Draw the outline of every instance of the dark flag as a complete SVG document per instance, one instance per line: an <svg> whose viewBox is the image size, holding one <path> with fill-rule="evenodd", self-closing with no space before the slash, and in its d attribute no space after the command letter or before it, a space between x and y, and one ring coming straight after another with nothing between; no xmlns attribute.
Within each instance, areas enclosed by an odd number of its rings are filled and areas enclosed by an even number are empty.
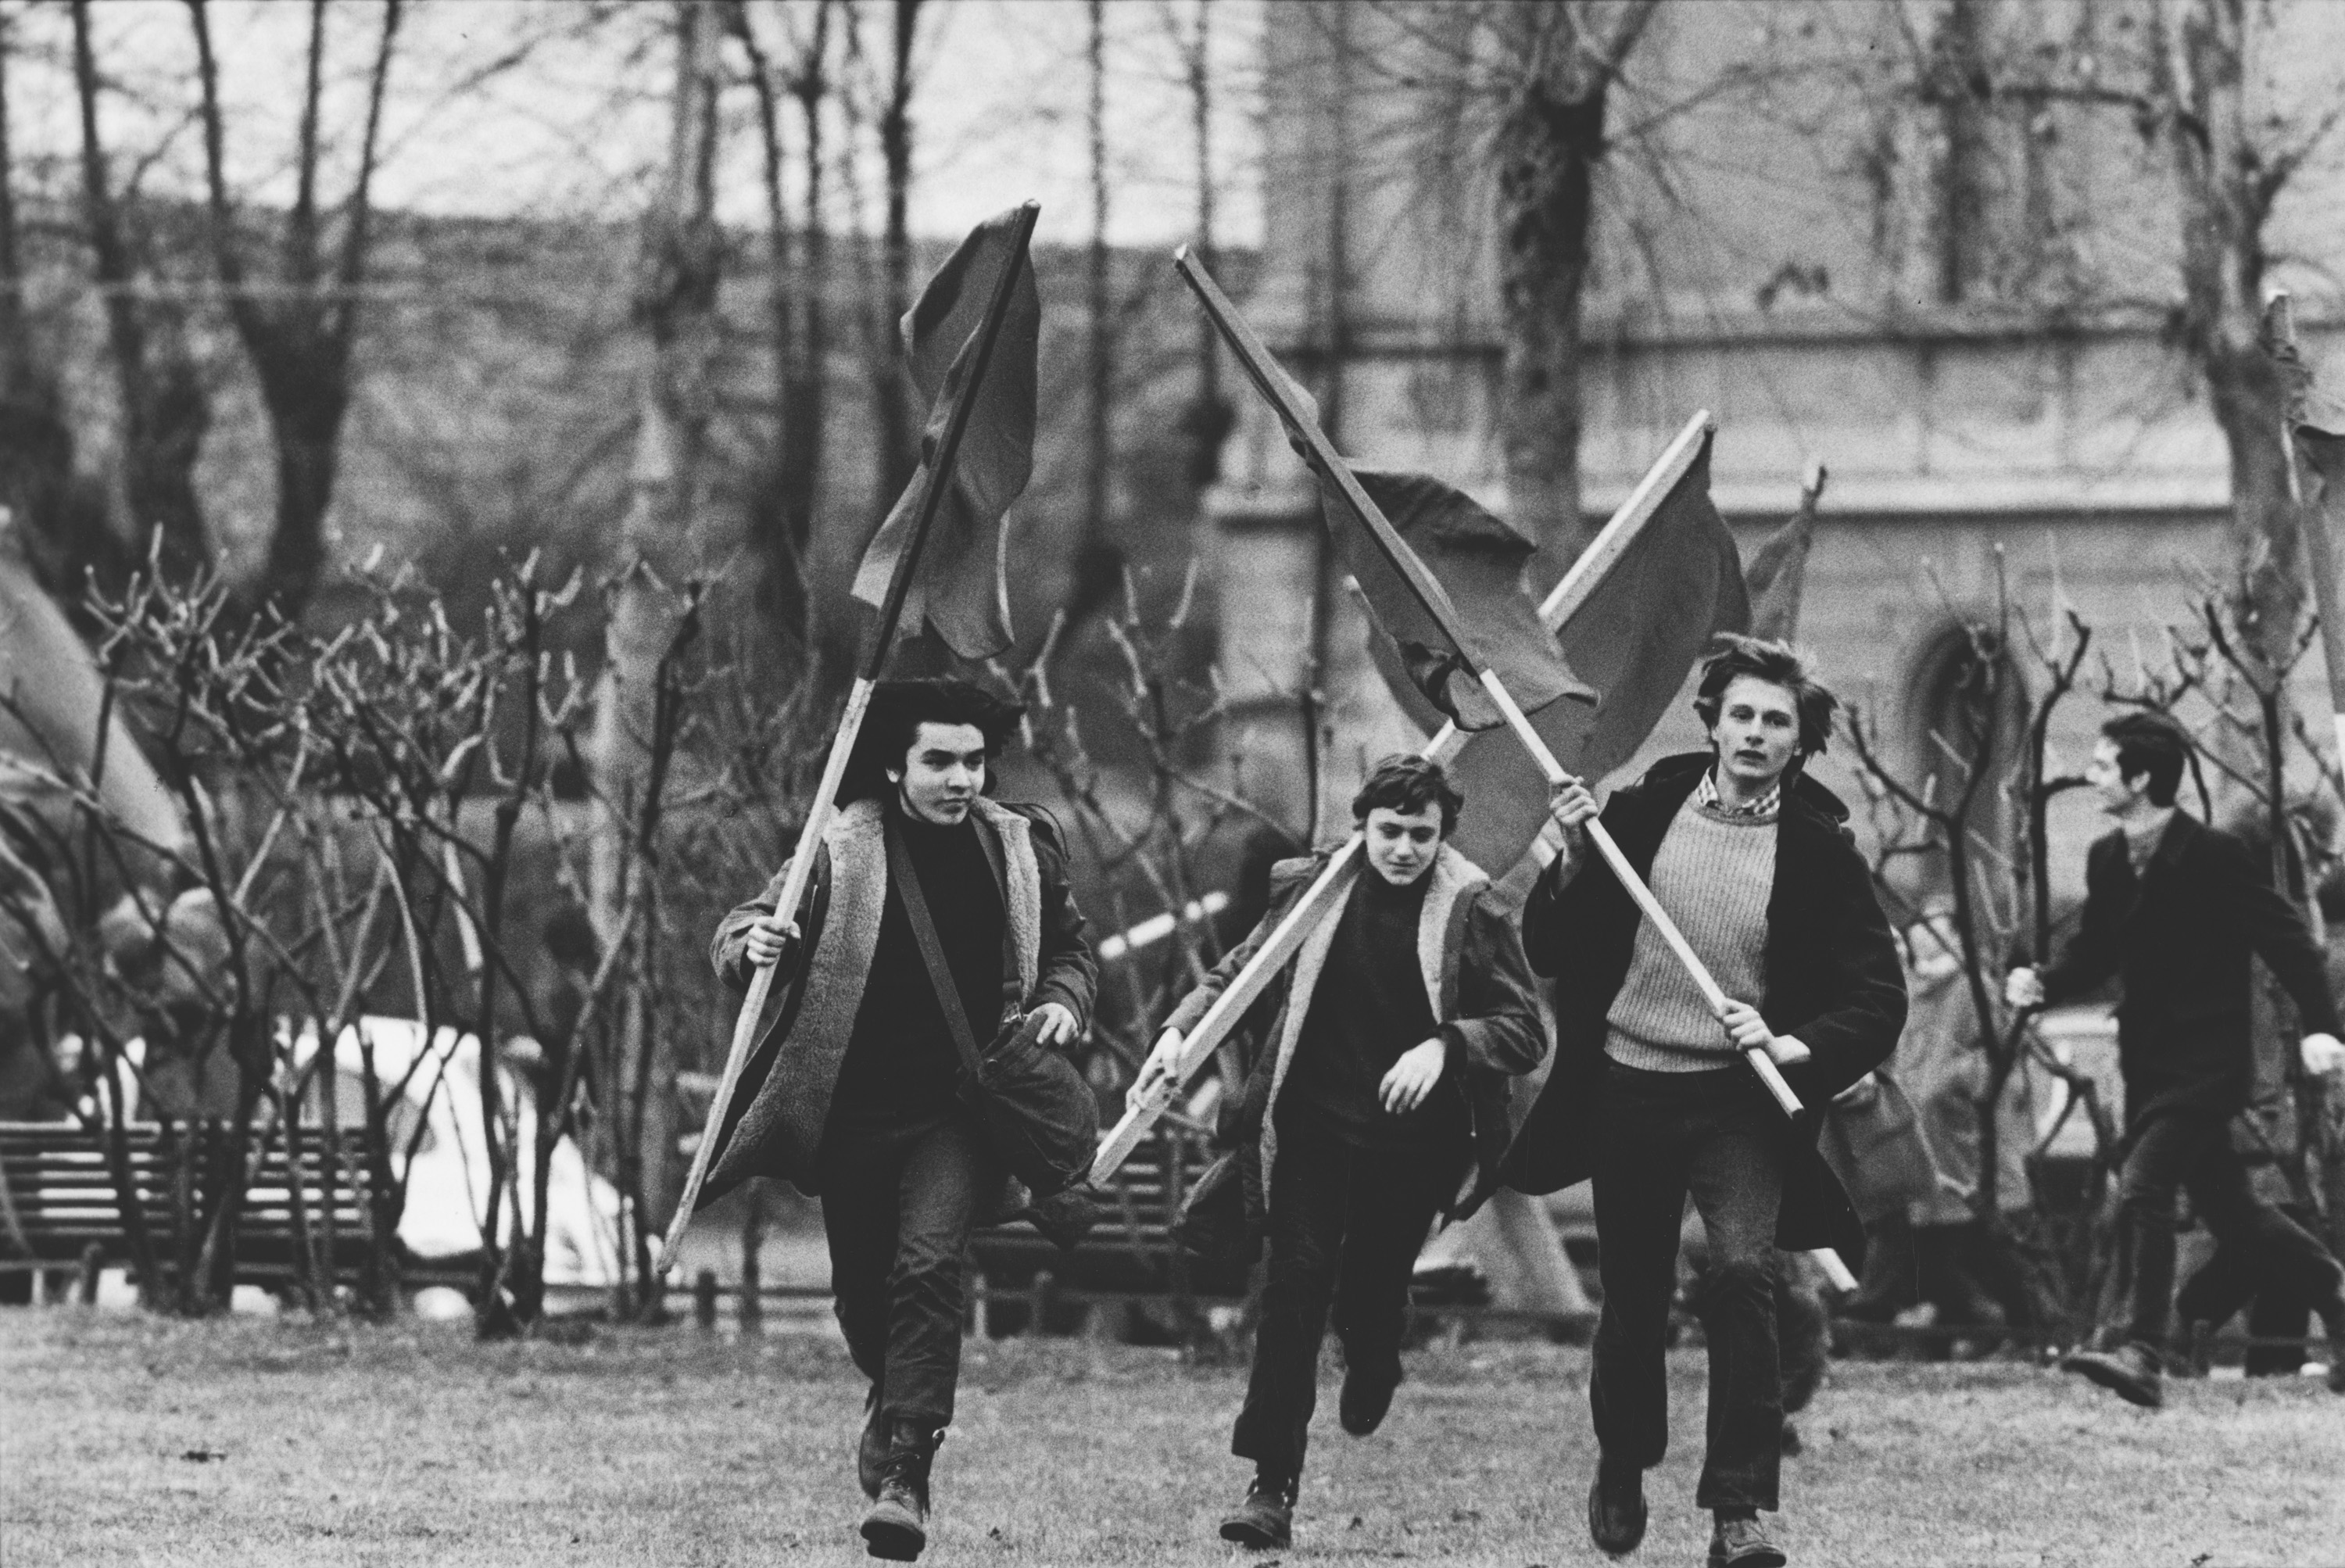
<svg viewBox="0 0 2345 1568"><path fill-rule="evenodd" d="M1030 262L1016 239L1020 209L1012 209L975 228L930 280L900 327L910 378L931 412L922 439L922 464L868 546L853 585L854 597L877 609L882 604L898 554L910 533L929 465L934 463L954 394L969 374L974 334L1004 266L1014 260L1020 270L954 463L949 489L920 553L899 626L909 630L926 622L957 655L977 660L1002 652L1011 642L1004 583L1002 517L1030 479L1036 427L1040 306Z"/></svg>
<svg viewBox="0 0 2345 1568"><path fill-rule="evenodd" d="M2334 739L2345 758L2345 605L2340 605L2338 538L2345 530L2345 402L2320 386L2298 347L2289 297L2280 292L2268 305L2263 325L2264 346L2277 362L2284 388L2286 436L2294 448L2289 454L2290 491L2298 488L2297 463L2299 457L2314 481L2299 499L2307 570L2314 590L2330 692Z"/></svg>
<svg viewBox="0 0 2345 1568"><path fill-rule="evenodd" d="M1802 487L1799 509L1791 519L1762 541L1752 554L1744 574L1750 603L1751 636L1788 643L1796 636L1803 589L1804 568L1812 547L1818 504L1826 475L1822 463L1812 463Z"/></svg>
<svg viewBox="0 0 2345 1568"><path fill-rule="evenodd" d="M1614 566L1555 635L1571 669L1601 693L1594 710L1578 703L1553 703L1533 721L1563 765L1585 779L1598 780L1631 759L1680 691L1693 664L1718 634L1747 630L1751 609L1737 546L1710 497L1709 441L1705 436L1700 451ZM1463 854L1501 880L1521 860L1546 824L1548 790L1543 776L1512 737L1483 734L1469 738L1448 770L1468 799L1453 840Z"/></svg>
<svg viewBox="0 0 2345 1568"><path fill-rule="evenodd" d="M1454 488L1420 473L1357 470L1355 479L1410 549L1447 591L1477 659L1495 670L1523 711L1535 715L1563 697L1592 708L1597 694L1575 677L1526 590L1522 573L1536 546L1509 525ZM1381 672L1417 721L1431 729L1446 718L1472 731L1496 728L1505 722L1474 673L1467 667L1384 553L1356 523L1340 491L1323 484L1323 504L1330 532L1371 613L1370 650Z"/></svg>

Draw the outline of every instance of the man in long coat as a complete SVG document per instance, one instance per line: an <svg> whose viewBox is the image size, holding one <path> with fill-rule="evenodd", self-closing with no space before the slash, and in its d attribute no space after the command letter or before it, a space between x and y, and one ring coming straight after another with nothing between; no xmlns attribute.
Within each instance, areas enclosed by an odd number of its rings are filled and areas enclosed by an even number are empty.
<svg viewBox="0 0 2345 1568"><path fill-rule="evenodd" d="M909 855L965 1013L984 1044L997 1022L1021 1012L1041 1017L1042 1044L1061 1049L1076 1041L1092 1006L1096 964L1068 883L1067 850L1056 823L1040 806L999 804L983 795L992 758L1021 711L964 682L884 682L876 692L842 797L853 797L828 826L805 904L793 920L775 913L787 868L719 925L711 959L726 983L746 988L753 964L784 964L772 993L706 1186L711 1198L753 1175L784 1178L822 1199L837 1315L856 1366L871 1381L858 1456L859 1480L875 1502L861 1529L873 1555L909 1561L924 1545L931 1461L954 1409L963 1319L962 1259L973 1226L1013 1211L1012 1185L960 1091L962 1065L888 861L891 839Z"/></svg>
<svg viewBox="0 0 2345 1568"><path fill-rule="evenodd" d="M1294 959L1267 1041L1243 1090L1236 1153L1249 1230L1268 1239L1269 1260L1252 1375L1231 1448L1257 1468L1245 1499L1221 1524L1223 1538L1254 1549L1286 1546L1315 1401L1318 1352L1331 1310L1346 1364L1338 1417L1347 1433L1365 1437L1380 1426L1402 1374L1399 1354L1412 1266L1436 1217L1458 1211L1493 1173L1508 1139L1508 1084L1543 1059L1547 1041L1518 939L1486 874L1445 842L1465 801L1434 761L1396 755L1376 765L1352 803L1368 860L1338 916L1321 924ZM1138 1096L1177 1059L1183 1040L1285 916L1325 865L1325 855L1283 862L1274 871L1273 904L1259 924L1173 1012L1132 1093Z"/></svg>
<svg viewBox="0 0 2345 1568"><path fill-rule="evenodd" d="M1715 1015L1619 880L1586 853L1584 824L1596 809L1584 787L1567 785L1555 799L1566 850L1536 884L1524 913L1524 943L1534 970L1556 977L1557 1063L1548 1085L1517 1135L1501 1178L1523 1191L1547 1193L1592 1176L1604 1297L1589 1390L1601 1458L1588 1505L1591 1536L1615 1556L1635 1549L1647 1524L1641 1474L1662 1458L1668 1439L1665 1345L1683 1207L1690 1192L1706 1227L1711 1271L1708 1451L1696 1502L1713 1512L1712 1568L1778 1568L1785 1560L1757 1517L1777 1507L1782 1415L1771 1249L1832 1247L1860 1263L1864 1241L1854 1210L1813 1142L1822 1108L1891 1052L1906 1010L1899 956L1838 799L1797 766L1824 749L1836 702L1783 645L1739 638L1705 664L1695 703L1713 749L1664 759L1604 806L1602 822L1731 1000ZM1743 1061L1742 1049L1765 1049L1807 1110L1789 1123Z"/></svg>

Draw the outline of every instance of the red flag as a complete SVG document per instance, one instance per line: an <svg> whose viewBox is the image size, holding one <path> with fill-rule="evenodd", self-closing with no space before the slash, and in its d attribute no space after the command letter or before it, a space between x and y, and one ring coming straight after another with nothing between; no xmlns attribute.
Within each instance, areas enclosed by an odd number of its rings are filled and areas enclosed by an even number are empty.
<svg viewBox="0 0 2345 1568"><path fill-rule="evenodd" d="M1452 602L1477 658L1497 672L1519 707L1534 715L1566 696L1592 708L1597 694L1574 676L1525 588L1522 574L1535 545L1461 492L1423 474L1361 470L1355 476L1409 549L1430 569ZM1497 728L1505 719L1382 552L1352 518L1350 505L1331 487L1323 487L1323 504L1330 532L1371 611L1370 650L1380 670L1418 722L1438 727L1433 710L1472 731Z"/></svg>
<svg viewBox="0 0 2345 1568"><path fill-rule="evenodd" d="M1595 710L1578 703L1553 703L1533 720L1563 765L1585 779L1599 779L1630 759L1680 692L1692 666L1718 633L1745 631L1751 612L1739 552L1710 497L1709 441L1619 559L1556 636L1570 667L1602 694ZM1525 854L1547 820L1548 789L1538 768L1511 735L1482 734L1469 738L1447 770L1467 798L1453 841L1462 853L1502 879Z"/></svg>
<svg viewBox="0 0 2345 1568"><path fill-rule="evenodd" d="M1030 261L1016 239L1019 209L978 225L930 280L900 326L910 378L931 409L922 441L922 466L873 537L854 580L854 596L877 609L884 600L896 559L909 534L955 393L969 375L973 335L1005 265L1019 267L1013 292L952 466L949 490L920 552L899 626L915 628L925 620L959 656L978 660L1001 652L1011 641L1003 575L1003 516L1030 479L1036 430L1040 305Z"/></svg>
<svg viewBox="0 0 2345 1568"><path fill-rule="evenodd" d="M1795 515L1771 535L1753 552L1744 575L1751 606L1751 636L1788 643L1795 636L1802 604L1805 565L1811 550L1824 472L1821 463L1812 466L1808 480L1803 484L1800 507Z"/></svg>

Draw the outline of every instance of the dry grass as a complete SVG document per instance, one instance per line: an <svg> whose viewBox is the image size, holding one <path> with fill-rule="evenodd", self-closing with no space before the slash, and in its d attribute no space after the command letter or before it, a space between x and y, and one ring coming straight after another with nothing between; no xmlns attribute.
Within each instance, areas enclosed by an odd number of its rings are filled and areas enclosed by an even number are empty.
<svg viewBox="0 0 2345 1568"><path fill-rule="evenodd" d="M191 1325L54 1310L0 1316L0 1564L682 1564L861 1563L849 1451L860 1392L829 1336L795 1332L742 1343L680 1330L602 1333L584 1345L475 1346L459 1329L320 1327L251 1320ZM1844 1365L1808 1415L1809 1454L1787 1463L1784 1532L1797 1564L2315 1565L2345 1563L2345 1403L2308 1380L2184 1384L2157 1416L2024 1366ZM1166 1353L1060 1341L973 1347L960 1419L940 1461L932 1563L1179 1566L1227 1561L1211 1526L1244 1479L1224 1445L1241 1385L1236 1371L1183 1368ZM1582 1350L1509 1343L1420 1354L1383 1435L1352 1442L1324 1409L1292 1563L1597 1564L1580 1517L1590 1461ZM1704 1524L1690 1506L1700 1367L1690 1356L1675 1367L1680 1441L1651 1486L1656 1512L1643 1563L1700 1564Z"/></svg>

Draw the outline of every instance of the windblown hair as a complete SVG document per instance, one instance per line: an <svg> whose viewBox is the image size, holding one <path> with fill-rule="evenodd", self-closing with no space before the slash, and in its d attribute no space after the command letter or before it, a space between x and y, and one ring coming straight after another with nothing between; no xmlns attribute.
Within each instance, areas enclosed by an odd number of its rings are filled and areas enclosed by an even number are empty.
<svg viewBox="0 0 2345 1568"><path fill-rule="evenodd" d="M1406 814L1417 812L1429 804L1439 803L1444 837L1452 832L1466 799L1438 763L1424 757L1396 753L1379 759L1351 802L1355 822L1364 822L1374 809L1384 808Z"/></svg>
<svg viewBox="0 0 2345 1568"><path fill-rule="evenodd" d="M921 723L972 726L981 731L989 764L995 759L1026 711L1022 705L1001 698L970 682L948 677L884 681L876 688L839 791L839 800L887 797L894 790L887 770L905 769ZM986 787L990 791L993 771L989 766Z"/></svg>
<svg viewBox="0 0 2345 1568"><path fill-rule="evenodd" d="M2147 797L2156 807L2173 806L2182 775L2194 744L2180 724L2165 714L2137 711L2121 715L2102 725L2101 735L2117 745L2119 776L2127 779L2147 774Z"/></svg>
<svg viewBox="0 0 2345 1568"><path fill-rule="evenodd" d="M1748 677L1782 687L1792 695L1798 721L1797 762L1826 752L1840 703L1836 695L1812 676L1803 658L1785 643L1729 634L1719 639L1722 645L1704 661L1693 707L1707 730L1717 726L1726 688L1738 677Z"/></svg>

